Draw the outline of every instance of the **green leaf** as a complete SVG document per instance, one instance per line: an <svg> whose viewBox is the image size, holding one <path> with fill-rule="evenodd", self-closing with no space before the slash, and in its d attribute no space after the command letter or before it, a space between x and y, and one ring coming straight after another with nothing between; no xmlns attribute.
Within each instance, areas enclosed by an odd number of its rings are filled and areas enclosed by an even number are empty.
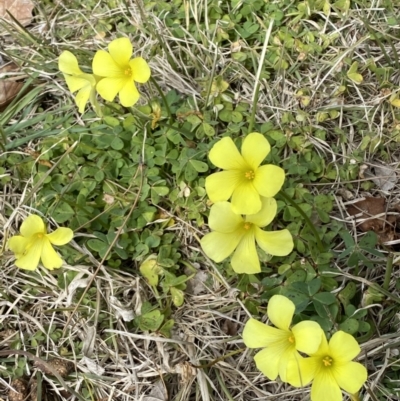
<svg viewBox="0 0 400 401"><path fill-rule="evenodd" d="M93 250L97 252L99 252L108 247L108 245L104 242L98 239L90 239L87 243L88 247Z"/></svg>
<svg viewBox="0 0 400 401"><path fill-rule="evenodd" d="M160 196L164 196L168 195L169 191L169 188L165 186L155 186L150 189L156 193L156 194Z"/></svg>
<svg viewBox="0 0 400 401"><path fill-rule="evenodd" d="M164 317L159 310L156 310L149 312L142 315L136 318L137 323L139 327L142 331L156 331L161 325L164 319Z"/></svg>
<svg viewBox="0 0 400 401"><path fill-rule="evenodd" d="M211 125L207 123L203 123L199 126L198 131L199 133L203 133L207 136L209 137L213 137L215 134L215 130L212 125Z"/></svg>
<svg viewBox="0 0 400 401"><path fill-rule="evenodd" d="M164 335L165 337L169 338L172 336L171 331L175 323L173 319L169 319L163 324L159 330L160 334Z"/></svg>
<svg viewBox="0 0 400 401"><path fill-rule="evenodd" d="M344 321L344 322L339 325L339 329L344 331L345 332L350 334L353 335L358 331L359 327L359 322L356 320L351 318Z"/></svg>
<svg viewBox="0 0 400 401"><path fill-rule="evenodd" d="M65 202L60 202L57 206L54 212L53 216L52 216L57 223L63 223L69 220L73 217L75 213L71 206Z"/></svg>
<svg viewBox="0 0 400 401"><path fill-rule="evenodd" d="M208 165L207 163L196 160L189 160L189 164L191 164L194 169L198 172L204 172L208 171Z"/></svg>
<svg viewBox="0 0 400 401"><path fill-rule="evenodd" d="M359 247L365 250L374 249L378 241L378 237L376 233L372 231L368 231L361 239L359 243Z"/></svg>
<svg viewBox="0 0 400 401"><path fill-rule="evenodd" d="M125 146L123 140L118 137L114 137L111 143L111 147L115 150L122 150L124 147Z"/></svg>
<svg viewBox="0 0 400 401"><path fill-rule="evenodd" d="M296 306L296 312L298 313L302 311L306 307L308 302L309 302L309 298L307 295L290 288L286 287L284 287L281 292L281 295L283 295L290 299Z"/></svg>
<svg viewBox="0 0 400 401"><path fill-rule="evenodd" d="M158 277L162 272L162 268L158 265L157 261L153 256L142 263L140 267L140 271L142 274L148 281L151 286L157 286L158 284L159 277Z"/></svg>
<svg viewBox="0 0 400 401"><path fill-rule="evenodd" d="M321 280L320 278L316 278L307 283L308 285L308 292L310 296L312 296L318 292L321 287Z"/></svg>
<svg viewBox="0 0 400 401"><path fill-rule="evenodd" d="M322 318L329 318L328 310L327 306L319 302L314 299L313 301L313 305L318 315Z"/></svg>
<svg viewBox="0 0 400 401"><path fill-rule="evenodd" d="M351 299L355 296L357 288L356 289L356 285L354 282L350 281L346 286L344 289L339 292L338 297L341 302L345 307L349 304Z"/></svg>
<svg viewBox="0 0 400 401"><path fill-rule="evenodd" d="M181 307L184 301L184 295L183 291L180 290L175 287L171 287L170 289L171 293L172 301L176 307Z"/></svg>
<svg viewBox="0 0 400 401"><path fill-rule="evenodd" d="M327 292L323 292L315 295L313 298L321 303L325 305L329 305L334 303L336 300L336 299L335 295Z"/></svg>
<svg viewBox="0 0 400 401"><path fill-rule="evenodd" d="M108 125L112 127L116 127L116 126L120 125L120 121L118 119L111 116L104 116L103 121Z"/></svg>
<svg viewBox="0 0 400 401"><path fill-rule="evenodd" d="M243 120L243 116L242 113L241 113L237 111L233 111L231 114L231 121L234 123L238 123L242 121Z"/></svg>
<svg viewBox="0 0 400 401"><path fill-rule="evenodd" d="M347 77L353 82L357 84L360 84L363 80L363 79L362 75L357 72L358 64L359 63L355 61L351 66L348 72L347 73Z"/></svg>
<svg viewBox="0 0 400 401"><path fill-rule="evenodd" d="M188 163L185 168L184 176L186 181L190 182L197 178L198 174L198 173L192 164Z"/></svg>
<svg viewBox="0 0 400 401"><path fill-rule="evenodd" d="M306 280L307 273L303 270L297 270L292 274L290 275L286 281L286 283L287 285L298 281L303 282Z"/></svg>
<svg viewBox="0 0 400 401"><path fill-rule="evenodd" d="M359 324L358 331L362 332L363 333L369 332L370 328L371 330L371 326L368 322L362 321L360 321Z"/></svg>

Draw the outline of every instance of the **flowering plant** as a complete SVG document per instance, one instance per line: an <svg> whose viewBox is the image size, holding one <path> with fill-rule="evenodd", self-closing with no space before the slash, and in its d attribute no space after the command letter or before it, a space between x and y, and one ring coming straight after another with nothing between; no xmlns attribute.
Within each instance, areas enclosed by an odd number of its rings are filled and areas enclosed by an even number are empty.
<svg viewBox="0 0 400 401"><path fill-rule="evenodd" d="M287 381L291 384L297 387L307 385L312 381L311 396L311 401L341 401L342 397L341 388L350 394L354 394L358 392L367 378L367 371L365 367L359 363L352 361L361 351L357 341L349 334L342 331L338 331L332 335L329 344L324 333L323 334L320 346L316 352L308 353L311 357L302 359L295 363L291 362L287 374Z"/></svg>
<svg viewBox="0 0 400 401"><path fill-rule="evenodd" d="M41 260L44 267L50 270L61 267L63 261L55 251L51 245L59 246L64 245L71 241L73 237L73 230L61 227L53 232L48 234L43 220L38 215L30 215L25 219L20 228L21 235L17 235L10 238L8 242L8 248L15 253L16 260L15 265L21 269L30 270L35 270Z"/></svg>
<svg viewBox="0 0 400 401"><path fill-rule="evenodd" d="M87 103L89 100L97 114L101 117L101 112L99 104L96 97L96 92L104 99L108 101L113 101L118 93L122 105L126 107L132 106L139 100L140 96L134 82L145 83L149 80L151 73L150 69L146 61L140 57L132 58L133 48L131 43L128 38L119 38L110 42L108 46L109 53L103 50L97 51L94 57L92 65L94 74L84 73L80 68L76 57L70 51L63 51L59 58L59 69L63 73L68 87L71 93L78 92L75 98L75 102L78 107L80 114L84 112Z"/></svg>
<svg viewBox="0 0 400 401"><path fill-rule="evenodd" d="M322 336L322 331L318 323L311 321L303 321L290 328L291 323L295 309L294 303L284 296L278 295L274 295L270 300L268 304L267 315L276 328L270 326L262 323L254 319L250 319L246 324L243 333L243 339L246 346L250 348L265 348L256 354L254 358L258 369L262 371L270 380L275 380L279 374L283 381L287 381L288 365L294 366L300 360L304 358L298 352L309 353L317 352Z"/></svg>
<svg viewBox="0 0 400 401"><path fill-rule="evenodd" d="M100 108L96 98L96 83L100 79L92 74L84 73L80 68L76 57L70 51L63 51L59 58L59 68L61 72L63 72L69 90L73 93L78 92L74 99L80 113L84 112L86 105L89 100L97 112Z"/></svg>
<svg viewBox="0 0 400 401"><path fill-rule="evenodd" d="M284 170L280 167L269 164L261 166L260 165L270 151L270 145L267 139L261 133L249 133L243 141L240 154L233 141L230 137L226 137L217 142L212 148L209 154L209 157L212 163L225 171L214 173L207 177L205 185L208 196L213 202L226 201L232 197L232 206L235 213L249 215L258 213L262 206L261 197L272 197L276 195L281 188L284 182L285 176Z"/></svg>
<svg viewBox="0 0 400 401"><path fill-rule="evenodd" d="M140 96L134 82L145 83L149 80L151 72L147 63L143 58L139 57L131 59L133 51L132 43L126 38L118 38L109 43L108 48L109 52L102 50L97 51L93 60L93 73L104 78L99 81L96 87L97 91L104 100L113 101L118 93L122 105L126 107L133 106L138 100Z"/></svg>
<svg viewBox="0 0 400 401"><path fill-rule="evenodd" d="M231 262L234 272L252 274L261 272L260 264L255 244L257 243L264 251L271 255L281 256L288 255L293 249L293 240L291 234L287 229L268 232L261 229L271 223L277 212L277 205L275 199L271 198L261 198L262 209L256 214L242 216L234 212L232 204L228 202L218 202L211 207L209 219L209 226L213 231L205 235L201 241L201 245L205 253L214 261L220 262L229 256L234 252Z"/></svg>
<svg viewBox="0 0 400 401"><path fill-rule="evenodd" d="M265 376L274 381L279 374L281 380L297 387L305 386L312 382L311 401L342 401L341 389L352 395L356 394L367 379L367 369L359 363L352 361L360 352L360 348L357 342L351 335L341 331L335 332L328 343L325 334L317 322L309 321L303 321L290 328L290 323L294 314L295 306L292 301L282 295L273 295L268 304L267 314L270 320L277 328L266 325L252 318L246 323L243 333L243 339L246 346L250 348L265 348L256 354L254 358L258 369L262 371ZM308 357L300 356L299 351L310 356Z"/></svg>

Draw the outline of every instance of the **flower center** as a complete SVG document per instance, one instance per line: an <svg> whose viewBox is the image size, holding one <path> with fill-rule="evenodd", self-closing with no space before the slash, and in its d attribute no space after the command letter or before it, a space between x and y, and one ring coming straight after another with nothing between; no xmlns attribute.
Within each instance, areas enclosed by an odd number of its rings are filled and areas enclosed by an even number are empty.
<svg viewBox="0 0 400 401"><path fill-rule="evenodd" d="M333 359L331 357L327 356L325 356L322 360L323 363L325 367L327 367L332 366L333 362Z"/></svg>
<svg viewBox="0 0 400 401"><path fill-rule="evenodd" d="M244 229L247 230L249 230L251 228L252 224L248 222L247 221L244 225Z"/></svg>
<svg viewBox="0 0 400 401"><path fill-rule="evenodd" d="M124 74L129 77L132 75L132 71L130 67L129 67L125 69Z"/></svg>
<svg viewBox="0 0 400 401"><path fill-rule="evenodd" d="M250 171L245 172L245 178L249 180L253 180L255 178L255 174L254 171L250 170Z"/></svg>
<svg viewBox="0 0 400 401"><path fill-rule="evenodd" d="M42 239L44 236L44 234L42 233L37 233L37 237L38 239Z"/></svg>
<svg viewBox="0 0 400 401"><path fill-rule="evenodd" d="M288 339L289 342L293 344L295 343L295 339L293 335L291 335Z"/></svg>

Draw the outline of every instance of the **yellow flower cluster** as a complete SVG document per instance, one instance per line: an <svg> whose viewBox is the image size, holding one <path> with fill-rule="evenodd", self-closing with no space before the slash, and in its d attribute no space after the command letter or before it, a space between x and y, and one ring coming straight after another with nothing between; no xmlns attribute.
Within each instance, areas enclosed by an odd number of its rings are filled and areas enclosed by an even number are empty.
<svg viewBox="0 0 400 401"><path fill-rule="evenodd" d="M138 57L131 59L133 51L132 43L126 38L118 38L109 43L108 48L108 52L103 50L97 51L92 62L93 74L84 73L80 68L76 58L70 51L64 51L59 58L59 69L64 75L66 82L71 93L78 92L75 98L75 101L80 113L84 112L87 103L89 100L96 112L100 115L99 106L96 96L97 92L104 99L108 101L113 101L118 93L121 104L125 107L132 107L138 100L140 95L134 83L145 83L149 80L151 73L150 69L146 61L142 58Z"/></svg>
<svg viewBox="0 0 400 401"><path fill-rule="evenodd" d="M282 381L286 382L296 387L301 387L312 383L311 392L311 401L342 401L342 389L350 395L356 394L367 379L367 369L359 363L352 361L360 352L360 348L356 340L351 335L341 331L334 332L328 344L325 334L317 322L311 321L303 321L290 328L295 306L292 301L281 295L274 295L269 301L267 312L268 318L275 327L264 324L254 319L250 319L246 324L243 333L243 339L246 346L250 348L265 348L255 355L256 366L263 374L271 380L275 380L279 375ZM299 352L309 356L303 357Z"/></svg>
<svg viewBox="0 0 400 401"><path fill-rule="evenodd" d="M209 219L209 226L212 232L204 236L201 241L201 245L206 255L216 262L221 262L233 253L231 264L234 271L238 273L254 274L261 271L256 245L272 256L286 256L293 250L293 238L287 229L271 232L267 232L261 229L270 224L276 215L277 211L277 204L273 197L278 193L284 183L285 175L283 168L273 165L260 165L270 151L270 145L267 139L260 133L249 133L243 141L240 154L231 137L226 137L217 142L210 151L209 156L211 163L224 170L207 176L205 185L208 196L214 204L211 208Z"/></svg>

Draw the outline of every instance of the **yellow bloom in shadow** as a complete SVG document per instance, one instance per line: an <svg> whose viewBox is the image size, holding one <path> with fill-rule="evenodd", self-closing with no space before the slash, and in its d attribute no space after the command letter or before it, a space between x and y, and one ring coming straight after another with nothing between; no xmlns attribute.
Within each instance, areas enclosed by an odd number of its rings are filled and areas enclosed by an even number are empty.
<svg viewBox="0 0 400 401"><path fill-rule="evenodd" d="M73 231L68 228L59 228L52 233L48 234L43 220L37 215L29 215L22 224L20 230L21 235L11 237L8 242L8 248L15 253L16 260L15 265L21 269L30 270L36 270L40 260L44 267L50 270L61 267L63 261L53 249L52 245L58 246L67 244L73 237Z"/></svg>
<svg viewBox="0 0 400 401"><path fill-rule="evenodd" d="M70 51L63 51L59 58L59 69L63 74L69 89L72 93L78 92L74 99L80 113L83 114L88 100L92 105L99 116L100 108L96 98L96 90L97 78L92 74L87 74L82 71L79 66L76 58Z"/></svg>
<svg viewBox="0 0 400 401"><path fill-rule="evenodd" d="M284 183L285 175L283 168L273 165L260 165L270 151L270 145L267 139L261 133L249 133L243 141L240 154L233 140L229 137L223 138L214 145L209 153L209 157L212 163L225 171L215 173L210 175L206 178L205 187L209 198L214 202L226 201L232 197L231 201L235 212L239 214L256 214L261 208L261 196L266 197L273 197L278 193Z"/></svg>
<svg viewBox="0 0 400 401"><path fill-rule="evenodd" d="M233 253L231 264L234 271L238 273L254 274L261 271L260 264L256 248L256 243L266 252L271 255L278 256L284 256L289 254L293 249L293 237L287 229L270 232L263 231L261 228L266 226L271 223L277 212L277 205L275 199L271 198L261 198L261 209L257 214L242 216L235 213L232 204L228 202L217 202L211 207L209 219L209 226L213 231L205 235L201 241L201 245L206 255L216 262L221 262Z"/></svg>
<svg viewBox="0 0 400 401"><path fill-rule="evenodd" d="M104 78L96 86L97 91L104 100L113 101L118 93L121 104L125 107L133 106L138 100L140 96L134 82L144 83L149 80L151 73L150 69L147 63L143 58L139 57L131 59L133 51L132 43L126 38L118 38L109 43L108 47L109 53L103 50L97 51L93 60L93 70L94 74Z"/></svg>
<svg viewBox="0 0 400 401"><path fill-rule="evenodd" d="M341 389L350 394L356 394L360 389L367 379L367 371L365 367L359 363L352 361L361 351L357 341L349 334L342 331L337 331L331 338L328 344L325 334L322 335L322 340L319 349L314 353L308 353L311 357L302 359L296 363L292 362L288 368L287 375L287 382L297 387L306 385L313 380L311 391L311 401L342 401L342 394Z"/></svg>
<svg viewBox="0 0 400 401"><path fill-rule="evenodd" d="M311 321L303 321L290 328L291 323L295 309L295 306L291 300L281 295L274 295L270 300L268 304L267 313L269 319L275 327L264 324L254 319L250 319L246 324L243 333L243 339L246 346L250 348L265 348L256 354L254 358L258 369L267 377L271 380L275 380L279 375L282 381L287 381L287 370L291 362L304 359L299 353L299 351L307 354L316 352L320 344L323 332L318 323Z"/></svg>

